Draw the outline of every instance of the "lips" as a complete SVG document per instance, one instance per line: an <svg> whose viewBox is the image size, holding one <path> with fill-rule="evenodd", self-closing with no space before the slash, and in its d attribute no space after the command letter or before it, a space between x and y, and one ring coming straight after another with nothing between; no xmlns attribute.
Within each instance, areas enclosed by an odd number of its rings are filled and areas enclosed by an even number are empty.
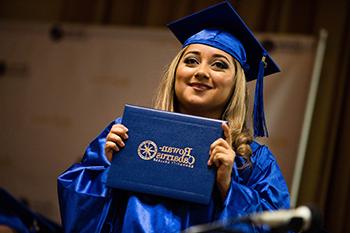
<svg viewBox="0 0 350 233"><path fill-rule="evenodd" d="M194 83L190 83L189 86L190 86L195 90L199 91L203 91L208 90L213 88L209 85L204 83L192 82Z"/></svg>

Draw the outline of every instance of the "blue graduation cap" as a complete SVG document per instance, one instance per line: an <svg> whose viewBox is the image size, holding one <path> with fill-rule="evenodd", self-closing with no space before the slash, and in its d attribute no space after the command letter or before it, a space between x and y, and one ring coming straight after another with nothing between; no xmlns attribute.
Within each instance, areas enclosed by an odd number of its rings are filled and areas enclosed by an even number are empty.
<svg viewBox="0 0 350 233"><path fill-rule="evenodd" d="M225 1L170 23L168 27L174 34L184 47L193 44L205 44L222 50L233 56L241 65L244 70L247 81L256 80L255 94L253 115L254 121L254 136L259 137L268 136L264 113L263 94L263 82L264 76L275 73L280 71L280 69L267 52L266 50L256 38L228 1Z"/></svg>
<svg viewBox="0 0 350 233"><path fill-rule="evenodd" d="M63 228L59 225L51 220L45 217L38 213L34 212L23 203L14 198L12 195L2 188L0 186L0 225L5 225L9 227L19 233L58 233L63 232Z"/></svg>

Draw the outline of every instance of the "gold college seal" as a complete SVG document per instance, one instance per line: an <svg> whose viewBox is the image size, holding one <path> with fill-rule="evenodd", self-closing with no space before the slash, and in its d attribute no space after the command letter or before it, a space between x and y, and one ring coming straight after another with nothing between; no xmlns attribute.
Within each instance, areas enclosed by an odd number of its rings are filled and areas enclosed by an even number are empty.
<svg viewBox="0 0 350 233"><path fill-rule="evenodd" d="M146 160L150 160L154 158L156 156L158 149L157 145L152 141L148 140L146 140L141 143L138 148L138 155L141 159Z"/></svg>

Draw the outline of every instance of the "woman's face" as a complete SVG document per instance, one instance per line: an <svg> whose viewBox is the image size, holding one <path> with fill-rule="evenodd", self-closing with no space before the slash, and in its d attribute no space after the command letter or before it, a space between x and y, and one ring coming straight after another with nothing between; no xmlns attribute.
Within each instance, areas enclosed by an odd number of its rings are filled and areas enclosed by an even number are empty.
<svg viewBox="0 0 350 233"><path fill-rule="evenodd" d="M178 103L178 111L183 113L213 118L220 118L225 106L232 91L234 83L235 67L232 56L225 52L216 48L201 44L192 44L187 48L179 62L176 72L175 83L175 92Z"/></svg>

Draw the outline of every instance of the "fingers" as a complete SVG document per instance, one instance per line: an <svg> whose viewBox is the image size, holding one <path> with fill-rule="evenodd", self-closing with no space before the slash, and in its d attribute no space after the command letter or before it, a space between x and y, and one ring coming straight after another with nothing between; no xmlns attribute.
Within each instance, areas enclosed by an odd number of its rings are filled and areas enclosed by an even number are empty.
<svg viewBox="0 0 350 233"><path fill-rule="evenodd" d="M219 167L225 163L225 153L215 153L215 155L214 153L211 161L211 165L213 165L214 163L215 167L219 168L217 167Z"/></svg>
<svg viewBox="0 0 350 233"><path fill-rule="evenodd" d="M128 137L127 133L128 131L128 127L127 129L124 125L120 124L116 124L114 125L113 125L110 131L110 135L112 133L117 135L124 139L125 141Z"/></svg>
<svg viewBox="0 0 350 233"><path fill-rule="evenodd" d="M225 139L221 138L218 139L210 145L210 156L208 162L209 166L213 165L217 168L216 173L216 179L219 190L221 194L222 199L224 200L227 194L231 181L231 177L234 160L236 155L234 150L232 148L232 140L231 131L229 127L226 123L222 123L222 127L224 134Z"/></svg>
<svg viewBox="0 0 350 233"><path fill-rule="evenodd" d="M224 139L220 138L218 139L214 142L211 144L210 149L210 153L209 151L210 156L208 161L208 165L211 166L214 162L214 157L215 155L218 151L217 147L218 148L224 148L228 149L230 147L227 144L227 143Z"/></svg>
<svg viewBox="0 0 350 233"><path fill-rule="evenodd" d="M210 166L214 164L215 164L216 167L220 167L221 165L232 166L235 156L235 155L234 151L230 148L225 147L218 144L210 151L210 157L208 161L208 165Z"/></svg>
<svg viewBox="0 0 350 233"><path fill-rule="evenodd" d="M115 143L108 141L106 141L105 148L105 154L108 160L111 161L112 161L112 159L113 151L119 151L119 149Z"/></svg>
<svg viewBox="0 0 350 233"><path fill-rule="evenodd" d="M232 145L232 136L231 131L227 123L223 123L222 126L223 132L224 130L224 135L225 139L229 145Z"/></svg>
<svg viewBox="0 0 350 233"><path fill-rule="evenodd" d="M125 136L120 136L112 132L111 132L107 135L106 142L110 142L116 144L120 147L124 147L125 145L124 140L123 142L123 138L125 138Z"/></svg>
<svg viewBox="0 0 350 233"><path fill-rule="evenodd" d="M118 146L114 143L110 141L107 141L106 144L106 149L110 150L119 151L119 150Z"/></svg>
<svg viewBox="0 0 350 233"><path fill-rule="evenodd" d="M210 147L210 151L211 151L218 146L221 146L227 149L230 149L231 147L228 143L227 141L222 138L220 138L218 139L212 143Z"/></svg>
<svg viewBox="0 0 350 233"><path fill-rule="evenodd" d="M230 129L227 124L228 123L223 123L222 126L223 132L224 130L224 135L225 139L220 138L213 143L212 144L210 148L210 150L211 150L217 146L219 145L223 146L228 149L231 148L232 142L232 136L230 130Z"/></svg>
<svg viewBox="0 0 350 233"><path fill-rule="evenodd" d="M120 124L116 124L112 126L112 127L106 138L105 149L104 147L106 158L110 161L112 160L112 156L114 151L118 152L119 150L125 146L124 140L127 140L128 138L128 133L127 135L128 130L124 125Z"/></svg>
<svg viewBox="0 0 350 233"><path fill-rule="evenodd" d="M221 138L218 139L210 145L210 156L208 161L208 165L210 166L214 164L217 168L218 167L223 163L232 165L235 157L235 153L232 148L231 144L232 140L232 135L231 137L230 129L226 123L223 123L222 126L223 132L224 130L224 135L225 139Z"/></svg>

